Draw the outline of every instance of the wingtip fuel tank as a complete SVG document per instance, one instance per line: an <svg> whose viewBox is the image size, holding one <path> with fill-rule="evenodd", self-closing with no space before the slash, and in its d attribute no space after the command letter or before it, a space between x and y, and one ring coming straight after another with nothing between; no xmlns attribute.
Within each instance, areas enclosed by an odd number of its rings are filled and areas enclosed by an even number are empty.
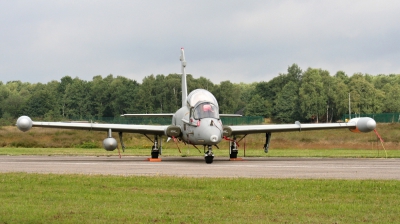
<svg viewBox="0 0 400 224"><path fill-rule="evenodd" d="M354 129L350 129L350 131L355 132L368 132L373 131L376 127L376 121L373 119L369 117L362 117L358 118L354 118L352 119L347 123L355 123L356 127Z"/></svg>
<svg viewBox="0 0 400 224"><path fill-rule="evenodd" d="M33 124L31 118L27 116L22 116L18 118L16 124L17 128L21 131L25 132L31 129Z"/></svg>

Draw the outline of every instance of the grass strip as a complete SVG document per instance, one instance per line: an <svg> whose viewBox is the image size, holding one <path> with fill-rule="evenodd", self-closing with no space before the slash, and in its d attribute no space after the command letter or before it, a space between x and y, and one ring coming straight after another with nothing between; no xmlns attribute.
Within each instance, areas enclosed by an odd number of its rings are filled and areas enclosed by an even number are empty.
<svg viewBox="0 0 400 224"><path fill-rule="evenodd" d="M399 223L400 205L400 181L382 180L309 180L287 179L191 178L128 176L70 175L13 173L0 174L0 223L165 223L297 223L301 222L318 223Z"/></svg>

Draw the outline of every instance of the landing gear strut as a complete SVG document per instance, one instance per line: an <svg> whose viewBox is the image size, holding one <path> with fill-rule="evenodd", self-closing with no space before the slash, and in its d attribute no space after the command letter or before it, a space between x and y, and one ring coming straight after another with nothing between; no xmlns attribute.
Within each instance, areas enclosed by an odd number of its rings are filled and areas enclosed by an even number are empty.
<svg viewBox="0 0 400 224"><path fill-rule="evenodd" d="M121 145L122 150L124 153L126 146L125 148L125 144L123 142L123 133L121 132L119 132L119 137Z"/></svg>
<svg viewBox="0 0 400 224"><path fill-rule="evenodd" d="M238 150L238 149L236 141L236 136L234 136L233 139L233 141L230 141L230 157L231 159L235 159L237 158Z"/></svg>
<svg viewBox="0 0 400 224"><path fill-rule="evenodd" d="M154 138L154 145L152 147L151 154L151 158L154 159L158 159L158 156L161 155L162 151L162 146L161 141L162 143L161 136L160 137L156 135ZM160 138L160 142L159 143L158 138Z"/></svg>
<svg viewBox="0 0 400 224"><path fill-rule="evenodd" d="M271 133L269 132L267 133L266 134L266 140L264 146L264 152L267 153L268 153L269 146L271 138Z"/></svg>
<svg viewBox="0 0 400 224"><path fill-rule="evenodd" d="M208 151L206 152L205 153L205 161L207 164L211 164L213 161L214 155L212 151L212 146L210 145L206 146L208 147ZM205 151L205 147L204 150Z"/></svg>

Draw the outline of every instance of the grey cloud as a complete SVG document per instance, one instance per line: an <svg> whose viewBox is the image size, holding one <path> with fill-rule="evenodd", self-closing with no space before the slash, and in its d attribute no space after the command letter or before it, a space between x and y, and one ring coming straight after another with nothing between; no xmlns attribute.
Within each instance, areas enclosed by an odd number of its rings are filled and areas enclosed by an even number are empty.
<svg viewBox="0 0 400 224"><path fill-rule="evenodd" d="M289 65L296 63L304 70L308 67L320 67L334 73L340 69L349 74L360 72L372 74L400 73L400 66L397 62L400 55L400 49L397 43L400 38L400 28L397 24L400 19L400 3L386 0L384 4L379 1L263 1L126 1L44 1L4 1L0 3L0 26L4 33L0 38L0 80L4 82L16 79L31 82L46 82L59 79L66 75L89 80L96 75L122 75L140 81L146 76L152 74L160 74L179 73L179 48L185 46L188 63L188 72L197 77L204 76L216 83L226 80L237 82L267 81L280 73L284 73Z"/></svg>

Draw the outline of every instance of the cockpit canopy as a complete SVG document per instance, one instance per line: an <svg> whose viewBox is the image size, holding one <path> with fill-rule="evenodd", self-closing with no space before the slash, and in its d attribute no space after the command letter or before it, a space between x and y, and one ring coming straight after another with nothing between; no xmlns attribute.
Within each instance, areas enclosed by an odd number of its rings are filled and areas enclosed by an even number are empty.
<svg viewBox="0 0 400 224"><path fill-rule="evenodd" d="M215 97L208 91L204 89L196 89L189 94L187 98L187 103L189 108L194 107L200 102L208 102L217 107L218 109L218 103ZM217 111L218 113L218 110Z"/></svg>
<svg viewBox="0 0 400 224"><path fill-rule="evenodd" d="M207 102L200 102L194 107L193 114L193 118L197 120L204 118L214 118L219 119L219 111L218 106L215 106L214 104Z"/></svg>

